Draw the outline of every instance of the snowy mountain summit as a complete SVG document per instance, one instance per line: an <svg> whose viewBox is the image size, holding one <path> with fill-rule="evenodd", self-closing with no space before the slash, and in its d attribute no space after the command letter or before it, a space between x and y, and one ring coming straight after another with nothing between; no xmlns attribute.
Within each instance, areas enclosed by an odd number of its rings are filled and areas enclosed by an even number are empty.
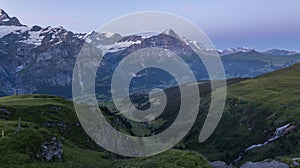
<svg viewBox="0 0 300 168"><path fill-rule="evenodd" d="M245 47L238 47L236 48L228 48L224 50L218 50L218 52L221 56L237 53L247 53L251 51L255 51L256 50L251 48Z"/></svg>
<svg viewBox="0 0 300 168"><path fill-rule="evenodd" d="M11 17L2 9L0 9L0 27L1 25L12 26L23 26L16 17Z"/></svg>
<svg viewBox="0 0 300 168"><path fill-rule="evenodd" d="M178 39L181 39L179 35L177 33L176 34L174 30L170 29L167 29L160 34L163 34L168 35L174 37Z"/></svg>
<svg viewBox="0 0 300 168"><path fill-rule="evenodd" d="M298 53L294 51L290 51L278 49L270 49L272 50L268 50L263 53L265 53L271 55L280 55L278 56L287 55L293 55Z"/></svg>

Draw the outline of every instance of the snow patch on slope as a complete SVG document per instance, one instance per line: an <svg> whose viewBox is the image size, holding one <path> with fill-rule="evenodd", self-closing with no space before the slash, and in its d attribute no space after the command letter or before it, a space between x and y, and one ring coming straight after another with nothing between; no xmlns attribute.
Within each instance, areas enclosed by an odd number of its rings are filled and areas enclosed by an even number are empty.
<svg viewBox="0 0 300 168"><path fill-rule="evenodd" d="M115 33L109 32L102 32L102 34L103 34L108 38L112 37Z"/></svg>
<svg viewBox="0 0 300 168"><path fill-rule="evenodd" d="M15 72L17 73L17 72L21 71L24 67L24 65L21 65L17 67Z"/></svg>
<svg viewBox="0 0 300 168"><path fill-rule="evenodd" d="M238 47L236 48L228 48L224 50L218 50L218 51L221 56L226 55L237 53L242 52L242 53L246 53L251 51L255 51L254 49L246 47Z"/></svg>
<svg viewBox="0 0 300 168"><path fill-rule="evenodd" d="M139 44L142 42L140 41L121 41L123 42L118 42L111 45L98 45L97 48L100 48L102 52L102 55L105 55L107 53L111 53L120 51L124 50L128 47L134 44Z"/></svg>
<svg viewBox="0 0 300 168"><path fill-rule="evenodd" d="M11 33L20 33L18 32L23 33L27 31L31 29L29 27L21 26L0 26L0 38L1 38Z"/></svg>
<svg viewBox="0 0 300 168"><path fill-rule="evenodd" d="M29 35L28 39L24 40L23 42L27 44L32 44L36 46L37 46L41 45L42 41L44 37L45 36L41 36L41 31L35 31L37 32L33 31L29 31Z"/></svg>

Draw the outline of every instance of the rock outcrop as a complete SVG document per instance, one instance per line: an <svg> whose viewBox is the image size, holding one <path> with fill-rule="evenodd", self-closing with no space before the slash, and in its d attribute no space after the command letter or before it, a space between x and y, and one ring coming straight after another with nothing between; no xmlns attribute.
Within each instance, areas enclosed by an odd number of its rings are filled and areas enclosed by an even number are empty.
<svg viewBox="0 0 300 168"><path fill-rule="evenodd" d="M285 163L284 163L274 160L270 161L266 161L256 162L247 162L240 167L242 168L289 168L289 165Z"/></svg>

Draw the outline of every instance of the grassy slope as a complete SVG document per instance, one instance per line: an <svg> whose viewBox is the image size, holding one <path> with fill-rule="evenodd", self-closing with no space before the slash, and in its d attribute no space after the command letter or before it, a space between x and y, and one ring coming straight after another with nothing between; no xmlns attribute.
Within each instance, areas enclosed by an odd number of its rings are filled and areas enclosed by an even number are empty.
<svg viewBox="0 0 300 168"><path fill-rule="evenodd" d="M54 133L59 134L81 146L87 148L92 148L96 145L86 140L89 138L83 133L83 129L80 125L74 110L72 102L66 100L60 97L41 95L21 95L17 96L6 97L0 98L0 109L2 108L7 110L11 112L11 115L5 116L9 120L17 120L21 117L21 121L26 121L34 123L46 128L50 131Z"/></svg>
<svg viewBox="0 0 300 168"><path fill-rule="evenodd" d="M300 64L295 64L293 66L273 72L256 78L243 81L237 84L233 85L229 88L229 95L232 96L251 101L255 101L267 103L274 105L280 105L297 109L299 109L294 112L300 111L300 97L299 99L300 91Z"/></svg>
<svg viewBox="0 0 300 168"><path fill-rule="evenodd" d="M300 75L300 64L298 63L287 68L283 69L252 79L243 81L237 84L233 85L229 88L229 95L244 101L251 102L256 102L261 103L269 107L270 111L268 115L265 119L265 124L269 126L280 126L286 123L291 123L297 127L284 137L280 138L279 141L274 142L262 148L257 149L249 153L248 160L253 157L258 160L267 156L272 157L277 156L285 158L285 156L296 157L300 157L300 133L299 129L300 119ZM244 159L247 160L247 155Z"/></svg>
<svg viewBox="0 0 300 168"><path fill-rule="evenodd" d="M300 64L296 64L291 67L280 70L252 79L245 80L228 87L228 97L225 110L219 125L211 137L206 142L199 144L196 140L206 115L205 113L199 115L195 126L185 141L186 146L202 153L211 160L224 160L229 163L235 159L241 151L254 144L262 143L273 135L275 129L288 123L292 123L296 127L285 136L261 148L256 149L245 154L239 164L246 161L257 161L269 158L274 158L278 156L289 156L293 157L300 156L300 147L299 143L300 135L299 127L300 119L300 100L299 96L300 90ZM207 111L207 105L203 105L202 111Z"/></svg>
<svg viewBox="0 0 300 168"><path fill-rule="evenodd" d="M300 121L300 102L298 97L300 90L300 79L299 81L300 63L293 66L253 79L248 79L232 85L228 89L228 99L224 114L218 127L212 136L205 143L199 144L197 141L201 125L206 116L205 113L200 114L194 127L181 147L186 147L197 151L203 154L212 160L224 160L229 162L236 158L239 152L243 151L247 147L253 144L261 143L271 136L276 128L287 123L291 123L296 126ZM160 166L168 168L170 162L174 163L173 166L188 164L197 164L197 162L202 162L202 158L194 159L196 155L179 151L174 151L146 159L116 160L108 159L112 156L102 151L94 151L95 147L93 143L89 142L81 127L75 126L78 122L71 102L58 97L39 95L25 95L0 98L0 107L12 112L11 115L5 115L0 111L0 117L13 121L1 121L0 129L15 130L18 117L26 124L38 125L38 128L28 127L29 135L43 135L35 141L28 144L36 146L53 134L62 136L66 138L64 148L66 161L62 163L55 162L51 163L36 161L32 159L32 151L24 152L17 151L15 145L11 147L2 141L1 144L2 151L15 151L19 158L9 161L13 164L17 164L27 163L33 165L48 167L54 166L67 167L89 167L110 165L119 166L129 166L129 167L145 165L152 167L159 164L158 160L164 158L165 162ZM261 160L280 156L284 159L294 157L299 157L300 148L298 144L300 137L299 129L294 129L289 134L270 144L247 153L240 162ZM62 121L69 124L68 129L60 128L59 126L47 127L44 122L56 123ZM3 157L5 161L13 158L7 153L2 153L8 158ZM204 111L208 109L205 104L200 107ZM7 138L13 137L12 132L7 134ZM10 144L18 144L18 142L10 143ZM58 106L61 110L56 110Z"/></svg>
<svg viewBox="0 0 300 168"><path fill-rule="evenodd" d="M130 160L123 160L116 163L116 167L121 167L119 168L128 167L147 167L151 168L158 167L164 167L168 168L173 167L175 168L180 167L190 167L205 168L209 168L210 166L206 164L206 160L200 155L194 152L185 151L177 150L169 150L169 151L159 154L155 156L152 156L148 158L138 158Z"/></svg>
<svg viewBox="0 0 300 168"><path fill-rule="evenodd" d="M59 97L44 95L21 95L17 96L13 96L0 98L0 119L0 130L5 130L5 138L0 140L0 156L1 167L125 167L152 167L156 166L165 167L186 167L189 165L196 165L199 167L209 167L203 157L192 152L173 150L168 151L156 156L148 158L142 158L119 160L113 155L100 149L89 139L80 126L71 102ZM35 159L35 155L42 143L54 136L64 138L63 143L64 161L55 161L47 162ZM16 134L19 116L21 119L21 131ZM65 126L58 124L62 122Z"/></svg>

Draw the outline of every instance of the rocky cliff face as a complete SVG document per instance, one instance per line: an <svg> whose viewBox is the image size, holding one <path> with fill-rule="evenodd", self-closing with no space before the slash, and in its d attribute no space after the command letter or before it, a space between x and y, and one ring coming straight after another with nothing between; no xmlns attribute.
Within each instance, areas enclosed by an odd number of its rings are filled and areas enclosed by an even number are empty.
<svg viewBox="0 0 300 168"><path fill-rule="evenodd" d="M274 160L270 161L266 161L256 162L248 162L242 165L241 168L289 168L290 166L284 163Z"/></svg>
<svg viewBox="0 0 300 168"><path fill-rule="evenodd" d="M80 34L69 31L61 27L56 28L48 27L44 28L37 26L30 27L22 25L16 18L12 18L1 9L0 40L0 81L1 87L0 92L0 96L9 95L16 93L23 94L40 93L62 95L60 96L71 97L71 81L73 69L77 55L85 42L99 49L100 53L105 56L105 65L99 74L105 77L109 75L113 72L113 68L120 60L133 51L146 47L160 47L175 50L176 53L182 55L190 55L194 52L185 43L165 33L160 34L153 37L145 38L141 36L133 35L123 37L116 33L101 33L93 32L86 34ZM109 81L99 79L98 82L109 83Z"/></svg>
<svg viewBox="0 0 300 168"><path fill-rule="evenodd" d="M0 9L0 25L13 26L23 26L16 17L12 17L12 18L8 16L8 15L4 10Z"/></svg>
<svg viewBox="0 0 300 168"><path fill-rule="evenodd" d="M1 84L6 87L1 89L2 94L11 95L15 90L19 93L24 94L22 93L48 92L54 94L57 86L62 88L70 86L72 72L76 57L76 54L79 52L80 48L84 41L80 38L80 34L75 34L62 28L50 28L52 27L43 28L36 26L33 27L19 26L12 32L3 36L0 41L0 56L1 60L0 64ZM54 90L50 91L54 86Z"/></svg>

